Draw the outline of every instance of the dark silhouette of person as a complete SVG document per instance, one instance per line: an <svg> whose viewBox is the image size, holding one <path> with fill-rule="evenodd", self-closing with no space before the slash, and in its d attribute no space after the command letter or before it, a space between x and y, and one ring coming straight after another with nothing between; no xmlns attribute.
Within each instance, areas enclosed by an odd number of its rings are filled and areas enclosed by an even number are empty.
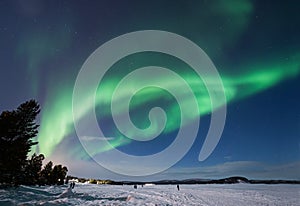
<svg viewBox="0 0 300 206"><path fill-rule="evenodd" d="M137 185L134 185L134 189L137 189Z"/></svg>
<svg viewBox="0 0 300 206"><path fill-rule="evenodd" d="M71 182L70 184L70 188L73 189L74 189L75 185L75 182Z"/></svg>
<svg viewBox="0 0 300 206"><path fill-rule="evenodd" d="M179 185L177 183L177 189L179 192L180 188Z"/></svg>

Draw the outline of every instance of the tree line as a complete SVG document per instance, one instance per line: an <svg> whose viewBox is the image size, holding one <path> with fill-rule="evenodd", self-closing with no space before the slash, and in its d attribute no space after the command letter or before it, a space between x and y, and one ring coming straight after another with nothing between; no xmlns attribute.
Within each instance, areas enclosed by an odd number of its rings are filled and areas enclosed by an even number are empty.
<svg viewBox="0 0 300 206"><path fill-rule="evenodd" d="M39 143L33 140L37 135L39 126L36 122L36 118L40 111L40 105L34 100L30 100L20 105L17 109L10 111L3 111L0 115L0 186L17 186L21 184L26 185L46 185L63 184L68 171L67 167L60 165L54 165L50 160L44 167L42 162L45 158L43 154L34 154L30 157L28 157L31 150L31 147Z"/></svg>

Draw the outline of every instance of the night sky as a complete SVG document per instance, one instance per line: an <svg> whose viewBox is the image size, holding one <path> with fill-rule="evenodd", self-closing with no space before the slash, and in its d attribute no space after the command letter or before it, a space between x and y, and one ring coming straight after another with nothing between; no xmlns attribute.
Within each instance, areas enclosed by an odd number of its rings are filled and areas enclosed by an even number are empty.
<svg viewBox="0 0 300 206"><path fill-rule="evenodd" d="M300 81L300 4L296 1L251 1L245 0L181 1L58 1L18 0L20 1L0 1L0 56L1 61L0 90L1 97L0 111L13 109L23 102L33 98L41 104L41 112L37 120L40 125L37 139L39 144L32 152L44 153L48 159L68 166L69 174L84 177L119 179L153 179L218 178L235 175L242 175L249 178L270 179L300 179L300 99L299 95ZM162 151L172 143L180 127L180 109L174 98L168 91L157 88L145 88L132 97L129 108L131 121L141 130L150 126L148 115L151 108L159 106L165 111L167 122L161 134L151 141L136 141L128 138L118 130L112 118L110 103L114 90L123 77L127 74L139 68L153 65L168 68L180 75L189 84L197 99L199 111L190 109L190 99L186 99L183 106L188 112L189 126L196 118L201 117L198 135L192 147L183 158L168 170L153 176L141 177L129 177L113 173L95 163L82 147L75 131L72 112L72 95L77 75L86 60L96 49L109 40L124 34L142 30L161 30L178 34L194 42L206 52L219 72L224 86L226 101L218 101L218 108L226 105L227 113L224 130L218 145L209 157L203 161L198 161L198 156L210 124L211 114L216 111L211 106L209 96L201 80L186 63L172 56L155 52L143 52L127 56L114 64L105 75L97 90L95 110L98 122L111 145L121 151L131 155L140 156L153 154ZM116 99L116 113L121 115L126 109L123 100L136 82L132 82L122 87ZM181 84L165 77L154 75L156 81L171 86L177 90L180 97L185 95ZM96 145L91 154L100 157L110 150L110 147ZM85 110L89 110L91 106L82 99L82 119L86 115ZM144 133L145 138L157 132L157 127L152 127ZM129 127L127 134L136 135ZM138 163L129 167L142 167ZM116 161L109 164L120 164ZM212 78L209 82L217 81Z"/></svg>

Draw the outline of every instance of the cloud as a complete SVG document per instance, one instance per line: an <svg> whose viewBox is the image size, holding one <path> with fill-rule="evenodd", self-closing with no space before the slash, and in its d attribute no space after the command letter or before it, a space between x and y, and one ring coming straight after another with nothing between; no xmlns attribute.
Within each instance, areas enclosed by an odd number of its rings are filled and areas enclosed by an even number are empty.
<svg viewBox="0 0 300 206"><path fill-rule="evenodd" d="M108 140L106 141L116 139L112 137L101 137L87 136L83 136L82 138L81 136L81 141L96 141L94 140L98 141L101 140L99 141L104 140Z"/></svg>

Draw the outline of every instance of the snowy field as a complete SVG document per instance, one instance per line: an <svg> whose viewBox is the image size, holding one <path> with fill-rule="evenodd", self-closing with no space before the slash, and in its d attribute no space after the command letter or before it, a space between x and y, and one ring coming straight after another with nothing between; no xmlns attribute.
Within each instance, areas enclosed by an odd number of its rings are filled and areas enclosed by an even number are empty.
<svg viewBox="0 0 300 206"><path fill-rule="evenodd" d="M223 185L180 185L180 191L177 192L176 185L155 185L140 187L134 190L132 186L93 185L89 184L76 184L72 194L68 194L68 197L64 197L63 192L67 190L67 186L33 187L22 186L17 189L0 189L0 206L11 205L208 205L235 205L281 205L300 205L300 185L255 185L245 184Z"/></svg>

